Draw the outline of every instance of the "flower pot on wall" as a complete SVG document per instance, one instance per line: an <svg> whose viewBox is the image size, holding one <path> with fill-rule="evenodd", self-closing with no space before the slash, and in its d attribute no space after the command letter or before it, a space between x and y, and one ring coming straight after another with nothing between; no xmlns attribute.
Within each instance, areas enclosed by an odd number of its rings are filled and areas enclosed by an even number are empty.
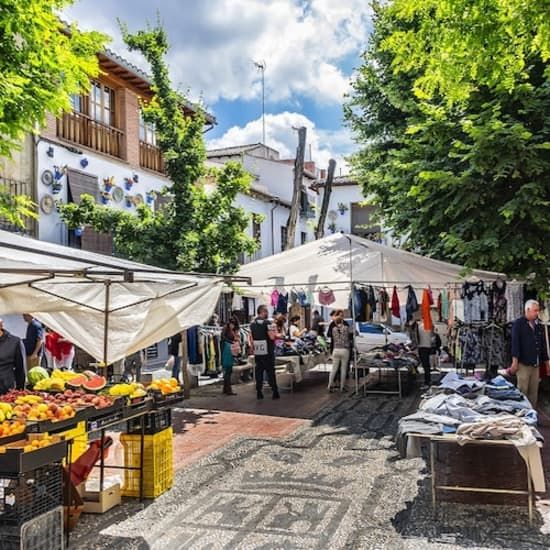
<svg viewBox="0 0 550 550"><path fill-rule="evenodd" d="M130 191L131 190L134 183L134 181L130 178L124 178L124 184L126 191Z"/></svg>

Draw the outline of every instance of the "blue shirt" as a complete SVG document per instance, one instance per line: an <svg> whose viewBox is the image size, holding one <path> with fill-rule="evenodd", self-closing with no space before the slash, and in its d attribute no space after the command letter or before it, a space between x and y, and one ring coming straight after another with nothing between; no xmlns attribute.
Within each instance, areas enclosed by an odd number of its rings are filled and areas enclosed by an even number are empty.
<svg viewBox="0 0 550 550"><path fill-rule="evenodd" d="M541 362L548 361L548 355L544 341L543 326L536 320L533 329L526 317L522 316L514 321L512 325L512 357L517 358L520 363L532 366L539 366Z"/></svg>
<svg viewBox="0 0 550 550"><path fill-rule="evenodd" d="M24 342L25 351L27 356L31 356L35 350L37 342L39 339L43 340L44 336L44 330L41 324L38 320L34 319L27 325L26 336Z"/></svg>

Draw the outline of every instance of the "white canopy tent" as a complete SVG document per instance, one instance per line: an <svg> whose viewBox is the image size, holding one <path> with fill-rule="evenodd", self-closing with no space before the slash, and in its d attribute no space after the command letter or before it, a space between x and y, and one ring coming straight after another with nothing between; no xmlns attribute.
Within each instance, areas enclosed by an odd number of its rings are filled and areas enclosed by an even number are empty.
<svg viewBox="0 0 550 550"><path fill-rule="evenodd" d="M172 335L188 327L203 323L212 315L224 283L223 277L178 273L116 258L44 242L6 232L0 230L0 314L29 313L86 351L95 358L109 364Z"/></svg>
<svg viewBox="0 0 550 550"><path fill-rule="evenodd" d="M352 235L337 233L243 266L238 274L250 278L252 287L268 292L274 288L304 288L313 292L326 285L334 291L336 300L330 307L348 308L351 283L362 283L388 287L410 285L417 290L427 286L443 288L450 283L459 283L466 277L474 276L487 281L494 280L505 275L499 273L479 270L467 270L462 266L432 259L399 249L389 247Z"/></svg>

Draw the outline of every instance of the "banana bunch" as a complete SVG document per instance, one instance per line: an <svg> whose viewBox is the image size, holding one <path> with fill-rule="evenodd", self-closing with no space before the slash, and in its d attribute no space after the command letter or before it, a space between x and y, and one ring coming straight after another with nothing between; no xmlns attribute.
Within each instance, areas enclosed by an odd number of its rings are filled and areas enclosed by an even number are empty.
<svg viewBox="0 0 550 550"><path fill-rule="evenodd" d="M66 382L64 379L58 378L51 378L45 379L39 381L33 386L33 390L38 391L64 391Z"/></svg>
<svg viewBox="0 0 550 550"><path fill-rule="evenodd" d="M23 395L25 396L20 396L15 400L15 404L18 405L23 405L27 404L31 405L38 404L43 402L43 398L41 396L35 395Z"/></svg>
<svg viewBox="0 0 550 550"><path fill-rule="evenodd" d="M1 403L0 401L0 423L11 419L13 415L13 409L11 405L7 403Z"/></svg>
<svg viewBox="0 0 550 550"><path fill-rule="evenodd" d="M133 383L129 384L123 383L117 384L111 387L108 392L110 396L123 396L131 398L143 397L147 395L143 385L139 383Z"/></svg>
<svg viewBox="0 0 550 550"><path fill-rule="evenodd" d="M72 379L76 376L75 372L71 371L62 371L58 369L55 369L51 374L50 378L53 379L62 380L66 382Z"/></svg>

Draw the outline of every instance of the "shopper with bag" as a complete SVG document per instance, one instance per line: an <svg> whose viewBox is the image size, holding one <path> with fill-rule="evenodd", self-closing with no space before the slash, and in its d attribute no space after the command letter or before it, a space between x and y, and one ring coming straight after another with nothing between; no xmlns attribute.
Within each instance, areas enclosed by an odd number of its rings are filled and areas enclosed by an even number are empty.
<svg viewBox="0 0 550 550"><path fill-rule="evenodd" d="M235 363L235 357L240 354L240 343L236 333L236 323L232 318L223 328L221 337L222 349L222 355L221 359L223 372L223 394L228 395L237 395L232 391L231 384L232 370Z"/></svg>

